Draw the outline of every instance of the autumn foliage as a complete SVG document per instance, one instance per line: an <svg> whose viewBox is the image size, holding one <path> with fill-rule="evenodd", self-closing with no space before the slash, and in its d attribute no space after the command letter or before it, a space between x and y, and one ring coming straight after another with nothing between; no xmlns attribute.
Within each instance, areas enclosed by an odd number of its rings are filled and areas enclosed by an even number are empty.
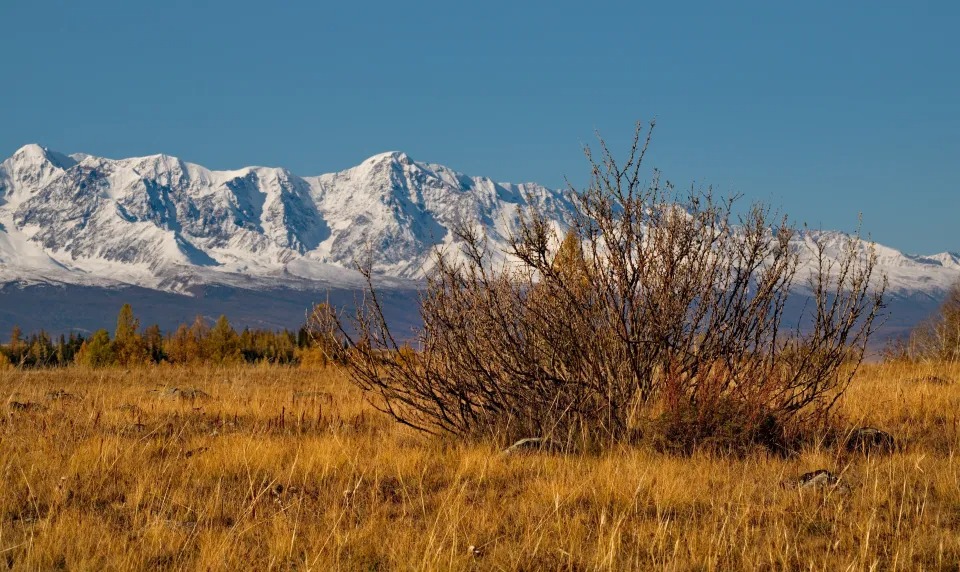
<svg viewBox="0 0 960 572"><path fill-rule="evenodd" d="M310 338L304 332L258 330L244 329L241 333L235 330L226 316L220 316L211 326L205 317L197 316L191 325L182 324L174 331L165 335L156 323L143 329L131 306L124 303L119 312L113 336L105 329L98 330L86 337L73 334L61 336L55 341L44 331L25 337L20 328L14 327L7 345L0 347L0 366L29 368L66 366L74 363L96 368L118 365L126 367L167 363L183 365L226 365L263 362L281 364L299 363L304 356L320 355L319 351L307 347Z"/></svg>

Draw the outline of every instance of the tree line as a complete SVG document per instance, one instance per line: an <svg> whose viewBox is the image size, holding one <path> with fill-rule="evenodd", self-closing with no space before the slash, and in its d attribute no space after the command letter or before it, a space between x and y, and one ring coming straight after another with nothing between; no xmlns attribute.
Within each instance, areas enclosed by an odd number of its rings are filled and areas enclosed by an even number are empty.
<svg viewBox="0 0 960 572"><path fill-rule="evenodd" d="M190 325L183 323L173 332L163 332L157 324L142 328L130 304L124 304L120 309L113 335L106 329L97 330L88 336L72 333L55 337L42 330L26 337L19 327L14 326L7 345L0 346L0 365L28 368L61 367L76 364L92 367L127 366L162 363L223 365L249 363L293 364L324 360L321 352L310 349L311 342L305 326L296 331L256 329L245 328L239 332L231 325L227 317L221 315L212 325L200 315Z"/></svg>

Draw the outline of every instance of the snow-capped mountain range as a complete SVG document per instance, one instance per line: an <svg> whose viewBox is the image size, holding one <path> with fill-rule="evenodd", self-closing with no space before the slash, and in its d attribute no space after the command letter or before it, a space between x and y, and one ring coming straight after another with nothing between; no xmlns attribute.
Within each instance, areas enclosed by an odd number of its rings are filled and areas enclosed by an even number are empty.
<svg viewBox="0 0 960 572"><path fill-rule="evenodd" d="M303 279L350 283L357 277L350 271L358 258L373 255L377 270L387 277L414 278L422 275L432 247L453 242L449 229L459 217L484 223L494 243L502 243L516 216L516 207L530 199L563 225L570 206L562 194L538 185L497 183L487 178L466 176L439 165L420 163L399 152L379 154L346 171L304 178L280 168L250 167L232 171L214 171L164 155L114 160L82 154L66 155L28 144L0 165L0 281L52 280L93 285L105 280L169 291L185 291L192 282L233 282L246 279L291 280Z"/></svg>
<svg viewBox="0 0 960 572"><path fill-rule="evenodd" d="M230 171L214 171L164 155L115 160L83 154L66 155L35 145L26 145L0 164L0 284L58 284L103 288L131 286L168 293L190 294L196 286L216 284L247 289L357 287L359 277L353 269L356 260L371 255L387 286L407 287L428 268L433 247L455 243L450 230L456 220L478 221L485 226L493 248L505 248L507 234L516 221L516 208L530 200L562 229L571 219L571 205L564 193L535 184L498 183L488 178L468 176L440 165L418 162L399 152L376 155L351 168L336 173L302 177L281 168L251 167ZM879 245L880 271L888 276L892 295L936 299L960 274L960 255L949 253L918 257ZM838 249L845 237L841 232L801 232L797 241L824 241Z"/></svg>

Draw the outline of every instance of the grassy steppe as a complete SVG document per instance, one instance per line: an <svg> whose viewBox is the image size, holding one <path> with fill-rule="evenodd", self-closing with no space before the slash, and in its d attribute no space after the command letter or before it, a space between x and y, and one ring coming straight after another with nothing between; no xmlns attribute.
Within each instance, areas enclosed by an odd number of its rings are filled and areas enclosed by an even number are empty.
<svg viewBox="0 0 960 572"><path fill-rule="evenodd" d="M960 383L945 385L915 379L929 374L960 381L960 366L865 365L840 406L850 425L871 425L892 432L903 446L895 455L863 457L834 450L810 450L787 460L758 453L743 459L706 455L678 459L643 448L621 448L598 456L498 455L498 444L467 445L419 436L373 410L335 369L308 370L266 367L227 369L151 369L0 371L0 394L5 399L0 425L0 569L81 570L199 569L204 570L403 570L418 569L537 570L773 570L959 570L960 561ZM831 469L849 486L815 491L782 484L818 467ZM169 392L173 388L198 388L209 396Z"/></svg>

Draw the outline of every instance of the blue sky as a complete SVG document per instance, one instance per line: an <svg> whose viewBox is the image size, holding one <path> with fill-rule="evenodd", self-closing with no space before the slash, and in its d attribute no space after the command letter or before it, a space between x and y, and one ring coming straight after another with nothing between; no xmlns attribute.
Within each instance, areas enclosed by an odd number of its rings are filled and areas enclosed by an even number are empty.
<svg viewBox="0 0 960 572"><path fill-rule="evenodd" d="M2 78L0 85L0 156L32 141L62 151L121 157L165 152L216 169L254 164L284 166L303 176L343 169L379 151L402 150L419 160L442 163L464 172L514 182L533 180L551 186L587 181L581 147L599 130L615 150L625 148L635 120L658 120L650 163L679 185L703 184L776 205L797 221L824 228L852 230L863 212L864 229L880 242L911 252L960 251L960 35L956 31L960 8L956 2L692 2L455 2L157 1L24 1L0 3Z"/></svg>

